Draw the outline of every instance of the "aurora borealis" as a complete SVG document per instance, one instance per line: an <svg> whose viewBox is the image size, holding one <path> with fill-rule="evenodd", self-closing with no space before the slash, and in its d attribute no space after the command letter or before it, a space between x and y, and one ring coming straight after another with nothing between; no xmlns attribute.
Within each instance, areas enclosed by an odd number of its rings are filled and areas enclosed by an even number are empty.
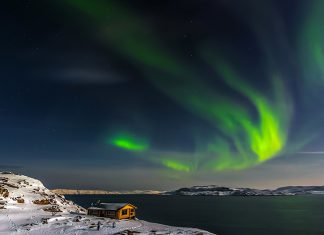
<svg viewBox="0 0 324 235"><path fill-rule="evenodd" d="M24 165L27 160L43 167L48 160L52 166L65 162L66 167L76 164L75 172L83 172L89 167L94 172L112 172L118 169L132 169L146 181L149 173L160 179L167 177L188 182L219 179L232 183L243 175L250 179L267 178L261 171L286 172L280 167L322 161L319 153L315 159L311 152L321 152L323 117L322 111L324 84L324 35L322 27L324 3L319 0L304 1L274 0L255 1L251 0L237 1L233 0L203 1L164 1L160 2L117 0L60 0L55 2L27 1L22 5L15 1L8 4L5 16L13 27L6 26L7 32L2 39L5 50L4 55L9 55L3 66L3 77L9 77L2 84L3 106L0 110L3 120L3 154L17 156L22 150L28 157L11 158L5 165ZM9 12L19 12L19 17L12 17Z"/></svg>
<svg viewBox="0 0 324 235"><path fill-rule="evenodd" d="M221 141L221 145L232 145L232 148L221 146L216 142L212 140L202 147L202 152L197 160L188 155L186 161L195 161L198 167L208 165L217 170L246 168L261 163L277 156L284 150L289 129L290 114L288 109L280 111L280 106L288 107L292 105L288 103L280 78L266 74L273 83L277 85L272 88L276 94L269 97L260 94L258 90L249 85L241 78L244 74L237 75L235 70L227 64L225 58L213 58L218 52L211 53L210 49L213 45L206 48L208 54L205 59L215 71L214 77L218 78L229 87L244 97L251 103L257 114L254 119L249 109L240 105L238 101L227 96L217 89L209 87L207 81L203 81L202 74L194 71L190 72L190 67L166 49L161 46L149 24L144 24L142 19L129 10L121 7L114 1L90 1L77 0L68 2L91 20L94 25L100 28L108 13L111 26L104 29L102 41L115 50L128 60L138 61L138 69L144 73L143 77L147 79L159 89L198 116L209 122L226 137ZM161 159L162 165L172 169L186 172L194 169L180 164L179 159L169 160ZM115 146L131 150L130 143L121 144L114 142ZM116 29L115 25L121 24L124 30ZM205 159L206 155L214 155L213 159ZM133 151L137 150L134 145ZM108 9L107 12L101 9ZM124 25L125 21L130 22ZM217 151L222 148L222 152ZM162 76L156 73L164 74ZM182 84L180 86L174 84Z"/></svg>
<svg viewBox="0 0 324 235"><path fill-rule="evenodd" d="M146 151L144 150L148 149L148 144L145 140L126 132L122 133L119 133L115 135L114 135L108 140L108 144L110 144L119 148L124 149L131 151Z"/></svg>

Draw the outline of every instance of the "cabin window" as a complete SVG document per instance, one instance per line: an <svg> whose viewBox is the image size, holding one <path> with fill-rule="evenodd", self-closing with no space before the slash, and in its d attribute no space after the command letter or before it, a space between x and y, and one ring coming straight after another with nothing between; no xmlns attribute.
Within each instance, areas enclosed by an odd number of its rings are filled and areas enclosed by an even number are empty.
<svg viewBox="0 0 324 235"><path fill-rule="evenodd" d="M134 209L129 209L131 210L129 211L133 213L134 211Z"/></svg>
<svg viewBox="0 0 324 235"><path fill-rule="evenodd" d="M127 215L127 209L123 209L122 211L122 215Z"/></svg>

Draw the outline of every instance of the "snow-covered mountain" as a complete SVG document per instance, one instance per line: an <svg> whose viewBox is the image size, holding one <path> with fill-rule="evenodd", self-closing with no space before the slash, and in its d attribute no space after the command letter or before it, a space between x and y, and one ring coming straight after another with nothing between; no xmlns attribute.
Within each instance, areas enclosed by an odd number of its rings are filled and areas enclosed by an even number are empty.
<svg viewBox="0 0 324 235"><path fill-rule="evenodd" d="M324 194L324 186L285 186L287 187L282 187L278 188L275 190L273 191L279 192L283 194L296 195L314 194Z"/></svg>
<svg viewBox="0 0 324 235"><path fill-rule="evenodd" d="M21 235L44 235L65 234L72 235L76 234L80 235L91 234L152 234L189 234L196 234L207 235L212 233L197 229L175 227L151 223L140 220L115 220L107 218L88 216L85 209L64 198L64 196L52 192L48 189L38 180L22 175L18 175L8 172L0 172L0 235L18 234ZM97 232L97 225L100 221L100 230Z"/></svg>
<svg viewBox="0 0 324 235"><path fill-rule="evenodd" d="M297 195L320 194L324 194L324 186L290 186L278 188L274 190L266 189L262 190L249 188L234 188L211 185L209 186L195 186L188 188L182 188L172 191L164 193L166 195L175 195L198 196L212 195L217 196L274 196L293 195Z"/></svg>

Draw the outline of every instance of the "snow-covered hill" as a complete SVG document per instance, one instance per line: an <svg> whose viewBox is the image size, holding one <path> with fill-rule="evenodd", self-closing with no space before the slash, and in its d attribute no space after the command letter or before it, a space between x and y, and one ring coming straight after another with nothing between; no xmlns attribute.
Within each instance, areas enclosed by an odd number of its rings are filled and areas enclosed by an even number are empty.
<svg viewBox="0 0 324 235"><path fill-rule="evenodd" d="M165 195L174 195L197 196L203 196L207 195L222 196L270 196L299 195L320 194L324 194L324 186L290 186L278 188L274 190L265 189L263 190L247 188L234 188L211 185L209 186L195 186L188 188L183 188L165 193Z"/></svg>
<svg viewBox="0 0 324 235"><path fill-rule="evenodd" d="M90 216L85 215L86 210L70 201L66 200L64 196L54 193L49 190L38 180L26 176L13 174L9 172L0 172L0 235L7 235L11 234L30 235L79 234L133 234L132 232L139 234L195 234L206 235L212 233L197 229L175 227L151 223L139 220L122 220L122 221ZM99 220L101 225L99 231L97 231L97 226Z"/></svg>

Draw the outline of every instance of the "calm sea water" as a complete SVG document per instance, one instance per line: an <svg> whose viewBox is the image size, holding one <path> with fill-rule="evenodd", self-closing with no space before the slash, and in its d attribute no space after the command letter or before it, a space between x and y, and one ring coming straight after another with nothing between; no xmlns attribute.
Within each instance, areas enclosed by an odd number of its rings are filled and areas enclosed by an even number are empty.
<svg viewBox="0 0 324 235"><path fill-rule="evenodd" d="M88 207L93 202L100 200L103 202L128 202L138 206L137 217L141 219L153 222L176 226L193 227L199 228L222 235L249 235L253 234L264 235L270 234L273 235L304 234L302 235L319 234L324 235L324 195L300 196L256 197L239 197L191 196L168 196L146 195L115 195L111 196L89 195L74 195L65 197L84 207Z"/></svg>

